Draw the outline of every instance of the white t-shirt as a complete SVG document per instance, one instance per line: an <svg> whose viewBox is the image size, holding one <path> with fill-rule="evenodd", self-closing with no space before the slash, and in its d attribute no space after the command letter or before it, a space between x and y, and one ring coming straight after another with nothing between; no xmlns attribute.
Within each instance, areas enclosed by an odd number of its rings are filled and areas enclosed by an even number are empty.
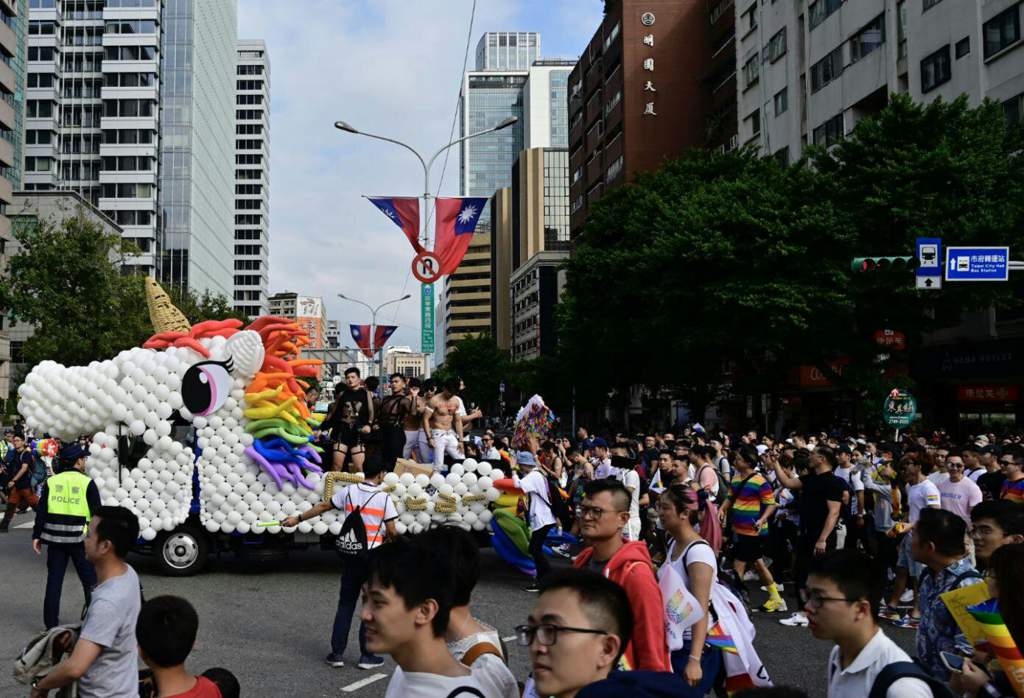
<svg viewBox="0 0 1024 698"><path fill-rule="evenodd" d="M550 495L546 478L539 467L535 467L529 474L522 478L514 477L514 484L529 495L529 522L531 531L535 531L551 524L555 524L556 520L552 512L548 499Z"/></svg>
<svg viewBox="0 0 1024 698"><path fill-rule="evenodd" d="M908 500L909 522L914 525L919 519L921 511L928 507L939 508L941 503L941 497L940 492L936 484L926 479L920 483L915 485L908 486Z"/></svg>
<svg viewBox="0 0 1024 698"><path fill-rule="evenodd" d="M474 677L485 687L484 695L499 698L519 698L518 685L514 676L501 657L491 654L481 654L470 667ZM501 647L499 633L481 620L476 622L489 630L466 637L461 640L447 643L449 650L454 658L461 662L468 651L477 644L484 642L491 644L500 651Z"/></svg>
<svg viewBox="0 0 1024 698"><path fill-rule="evenodd" d="M620 469L612 466L610 458L600 460L594 459L593 463L595 467L594 478L597 479L604 479L610 477L618 477Z"/></svg>
<svg viewBox="0 0 1024 698"><path fill-rule="evenodd" d="M457 689L462 688L473 688L489 698L494 694L486 692L484 687L474 675L458 677L449 677L423 672L412 672L406 673L398 666L389 682L385 698L434 698L447 696ZM471 698L475 695L468 691L464 693L465 698Z"/></svg>
<svg viewBox="0 0 1024 698"><path fill-rule="evenodd" d="M639 513L640 479L639 475L634 469L621 469L616 477L630 492L631 496L629 509L630 517L629 522L624 530L626 540L635 541L639 540L641 526L641 522Z"/></svg>
<svg viewBox="0 0 1024 698"><path fill-rule="evenodd" d="M860 514L856 493L864 491L864 486L859 473L852 464L849 468L837 468L833 471L835 475L848 483L853 491L853 495L850 504L850 511L851 515L856 515Z"/></svg>
<svg viewBox="0 0 1024 698"><path fill-rule="evenodd" d="M938 486L942 485L944 483L949 481L949 475L947 472L937 471L932 473L927 476L929 480L933 482Z"/></svg>
<svg viewBox="0 0 1024 698"><path fill-rule="evenodd" d="M717 560L711 546L701 541L694 541L679 555L678 559L674 559L675 552L677 545L673 540L669 545L665 564L671 564L680 575L684 584L692 595L693 589L689 579L687 567L696 563L703 563L710 567L712 574L712 585L717 581ZM692 631L689 627L683 634L684 639L692 637ZM687 563L684 567L684 557Z"/></svg>
<svg viewBox="0 0 1024 698"><path fill-rule="evenodd" d="M373 549L382 544L386 535L384 523L398 517L397 509L389 494L383 491L380 486L363 483L356 483L334 492L331 499L331 505L344 513L340 516L342 521L357 507L361 507L361 514L366 531L368 548Z"/></svg>
<svg viewBox="0 0 1024 698"><path fill-rule="evenodd" d="M457 416L464 417L468 415L463 400L458 396L454 396L454 398L457 402L458 406L456 412Z"/></svg>
<svg viewBox="0 0 1024 698"><path fill-rule="evenodd" d="M864 698L868 696L876 678L886 666L892 663L910 661L910 657L882 632L879 628L875 635L846 669L840 669L839 646L833 647L830 655L829 670L828 698ZM911 678L903 678L894 682L886 692L886 698L932 698L931 689L921 679Z"/></svg>

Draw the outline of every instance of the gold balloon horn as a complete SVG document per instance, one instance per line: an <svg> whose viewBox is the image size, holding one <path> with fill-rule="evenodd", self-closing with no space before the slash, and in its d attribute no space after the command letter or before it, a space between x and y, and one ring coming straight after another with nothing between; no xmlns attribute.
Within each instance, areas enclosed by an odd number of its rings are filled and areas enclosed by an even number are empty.
<svg viewBox="0 0 1024 698"><path fill-rule="evenodd" d="M156 334L167 332L178 332L188 335L192 326L178 308L174 306L169 296L152 277L145 277L145 283L146 295L150 318Z"/></svg>

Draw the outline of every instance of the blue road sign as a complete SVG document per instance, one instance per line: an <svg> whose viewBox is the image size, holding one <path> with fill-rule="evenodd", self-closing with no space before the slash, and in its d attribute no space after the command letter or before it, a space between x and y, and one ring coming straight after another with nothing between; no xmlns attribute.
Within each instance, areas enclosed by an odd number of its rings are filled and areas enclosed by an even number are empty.
<svg viewBox="0 0 1024 698"><path fill-rule="evenodd" d="M916 276L920 277L937 276L942 276L941 238L918 237L916 241L916 255L918 262L918 266L916 270Z"/></svg>
<svg viewBox="0 0 1024 698"><path fill-rule="evenodd" d="M950 281L1007 281L1009 269L1009 247L947 247L945 269L945 280Z"/></svg>

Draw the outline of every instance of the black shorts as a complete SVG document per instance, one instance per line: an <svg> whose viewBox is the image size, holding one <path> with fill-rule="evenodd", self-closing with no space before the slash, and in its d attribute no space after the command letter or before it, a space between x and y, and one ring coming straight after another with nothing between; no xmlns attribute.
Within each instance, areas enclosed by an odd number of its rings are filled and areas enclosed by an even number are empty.
<svg viewBox="0 0 1024 698"><path fill-rule="evenodd" d="M362 444L362 434L358 431L356 427L345 424L341 424L334 429L332 433L332 441L335 446L342 445L350 449Z"/></svg>
<svg viewBox="0 0 1024 698"><path fill-rule="evenodd" d="M763 557L763 546L761 536L735 535L732 553L735 560L747 563L752 563Z"/></svg>

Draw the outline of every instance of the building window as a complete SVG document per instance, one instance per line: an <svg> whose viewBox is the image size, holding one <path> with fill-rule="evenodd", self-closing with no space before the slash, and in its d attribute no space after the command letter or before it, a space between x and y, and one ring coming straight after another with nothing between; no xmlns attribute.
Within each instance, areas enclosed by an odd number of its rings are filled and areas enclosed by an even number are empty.
<svg viewBox="0 0 1024 698"><path fill-rule="evenodd" d="M987 59L1019 41L1020 35L1019 3L1018 3L991 19L983 25L984 49L984 58Z"/></svg>
<svg viewBox="0 0 1024 698"><path fill-rule="evenodd" d="M816 0L809 5L809 27L812 30L822 23L825 19L839 9L844 0Z"/></svg>
<svg viewBox="0 0 1024 698"><path fill-rule="evenodd" d="M759 64L760 66L759 56L755 54L754 56L747 60L743 67L744 85L744 89L748 89L759 82Z"/></svg>
<svg viewBox="0 0 1024 698"><path fill-rule="evenodd" d="M741 18L742 26L742 30L744 34L748 33L757 28L757 3L756 0L751 5L749 9L742 13Z"/></svg>
<svg viewBox="0 0 1024 698"><path fill-rule="evenodd" d="M926 11L931 8L938 4L942 0L922 0L922 11Z"/></svg>
<svg viewBox="0 0 1024 698"><path fill-rule="evenodd" d="M823 58L811 66L811 89L812 93L816 92L829 83L841 75L843 69L842 58L842 47L840 46L828 54Z"/></svg>
<svg viewBox="0 0 1024 698"><path fill-rule="evenodd" d="M788 88L784 88L774 95L774 112L776 117L787 111L788 107Z"/></svg>
<svg viewBox="0 0 1024 698"><path fill-rule="evenodd" d="M813 130L812 136L814 144L828 147L839 141L844 135L843 117L841 112L825 122Z"/></svg>
<svg viewBox="0 0 1024 698"><path fill-rule="evenodd" d="M859 60L882 46L885 40L884 23L884 15L879 15L850 39L850 55L851 63Z"/></svg>
<svg viewBox="0 0 1024 698"><path fill-rule="evenodd" d="M955 44L955 55L957 59L964 57L970 53L970 37L965 37Z"/></svg>
<svg viewBox="0 0 1024 698"><path fill-rule="evenodd" d="M1024 92L1002 103L1003 104L1004 114L1007 124L1012 125L1021 123L1022 112L1024 114Z"/></svg>
<svg viewBox="0 0 1024 698"><path fill-rule="evenodd" d="M769 62L773 63L783 56L787 50L787 41L786 28L784 27L774 35L770 39L767 53Z"/></svg>
<svg viewBox="0 0 1024 698"><path fill-rule="evenodd" d="M921 63L921 87L922 93L926 93L947 82L951 79L951 69L950 50L948 44L923 59Z"/></svg>

